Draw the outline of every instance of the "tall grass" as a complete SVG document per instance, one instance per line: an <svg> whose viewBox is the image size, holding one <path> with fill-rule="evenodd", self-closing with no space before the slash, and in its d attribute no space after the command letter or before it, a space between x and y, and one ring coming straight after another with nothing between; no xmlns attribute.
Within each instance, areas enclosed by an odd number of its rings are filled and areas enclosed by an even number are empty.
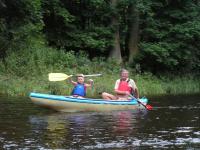
<svg viewBox="0 0 200 150"><path fill-rule="evenodd" d="M27 96L31 92L39 92L44 93L55 94L70 95L72 88L73 88L69 81L65 81L53 82L48 81L48 76L46 73L45 75L38 77L27 78L14 76L11 78L8 76L1 75L0 90L0 94ZM200 93L200 79L197 79L189 77L176 77L172 80L162 80L154 76L150 76L145 74L139 75L131 75L131 78L135 79L141 96L171 94L185 94ZM99 93L104 91L112 93L114 88L115 80L119 78L119 74L110 74L104 72L102 77L93 77L94 83L94 87L87 90L87 95L90 97L100 97ZM90 78L85 78L86 82Z"/></svg>
<svg viewBox="0 0 200 150"><path fill-rule="evenodd" d="M103 58L96 58L92 60L89 60L87 54L80 52L78 55L73 52L66 52L63 50L59 51L42 45L37 46L31 46L24 50L21 50L17 52L10 51L4 62L0 62L0 93L10 95L22 95L27 96L31 92L36 92L56 94L70 95L72 89L72 85L68 81L52 82L48 81L48 73L53 72L62 72L68 74L67 75L80 73L87 74L100 73L104 74L100 77L93 77L94 85L92 89L88 89L87 93L88 97L100 97L99 93L104 91L112 93L114 88L115 80L119 78L119 71L121 66L115 62L111 60L106 60ZM136 74L134 68L128 68L130 71L130 77L135 80L139 90L141 96L144 95L148 96L149 95L172 94L183 94L200 93L200 78L196 77L193 75L189 75L181 77L179 76L164 75L159 78L149 73ZM86 78L87 83L88 78Z"/></svg>

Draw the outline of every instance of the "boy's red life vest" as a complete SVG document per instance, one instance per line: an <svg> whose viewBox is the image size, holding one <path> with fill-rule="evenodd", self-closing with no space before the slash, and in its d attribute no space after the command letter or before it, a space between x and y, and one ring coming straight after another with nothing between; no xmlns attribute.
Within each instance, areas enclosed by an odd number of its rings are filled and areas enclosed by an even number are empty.
<svg viewBox="0 0 200 150"><path fill-rule="evenodd" d="M129 91L127 92L132 93L132 89L129 85L129 81L131 80L126 81L120 80L120 82L118 88L119 91Z"/></svg>

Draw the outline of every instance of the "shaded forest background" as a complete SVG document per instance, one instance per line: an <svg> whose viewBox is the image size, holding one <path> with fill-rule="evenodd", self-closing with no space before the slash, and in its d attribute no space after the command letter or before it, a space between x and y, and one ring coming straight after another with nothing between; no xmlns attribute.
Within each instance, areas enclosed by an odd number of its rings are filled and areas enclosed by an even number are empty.
<svg viewBox="0 0 200 150"><path fill-rule="evenodd" d="M79 58L79 56L84 56L93 61L98 60L105 61L109 58L123 64L127 64L133 68L135 68L140 72L151 72L155 74L164 72L181 73L194 73L199 72L200 68L200 0L148 0L144 1L134 0L16 0L0 0L0 48L1 72L22 75L27 71L27 65L30 70L36 66L38 71L43 71L40 61L46 63L42 65L54 66L58 63L64 67L76 67L75 59ZM80 64L85 64L88 60L83 59ZM55 49L58 53L51 51Z"/></svg>

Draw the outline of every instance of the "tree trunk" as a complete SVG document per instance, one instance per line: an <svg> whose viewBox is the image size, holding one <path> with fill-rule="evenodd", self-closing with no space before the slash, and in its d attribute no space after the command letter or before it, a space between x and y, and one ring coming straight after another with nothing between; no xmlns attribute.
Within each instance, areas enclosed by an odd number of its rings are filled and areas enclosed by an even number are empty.
<svg viewBox="0 0 200 150"><path fill-rule="evenodd" d="M129 54L128 59L129 64L133 63L134 57L135 55L138 51L138 39L139 23L139 14L137 10L134 5L135 4L130 4L129 7L129 13L130 15L128 21L128 25L127 42L128 46L127 44Z"/></svg>
<svg viewBox="0 0 200 150"><path fill-rule="evenodd" d="M119 26L119 21L117 15L113 15L111 22L111 26L114 27L113 39L114 41L113 46L110 52L109 57L110 58L112 58L116 60L120 63L122 62L122 58L121 54L120 43ZM117 0L111 0L111 6L115 9L117 4Z"/></svg>

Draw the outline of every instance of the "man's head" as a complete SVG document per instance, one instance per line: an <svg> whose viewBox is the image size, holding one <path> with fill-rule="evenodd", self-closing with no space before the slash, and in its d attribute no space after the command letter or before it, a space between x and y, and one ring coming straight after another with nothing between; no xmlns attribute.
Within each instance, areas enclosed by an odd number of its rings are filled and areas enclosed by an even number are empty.
<svg viewBox="0 0 200 150"><path fill-rule="evenodd" d="M129 74L128 70L124 69L121 69L120 75L122 80L126 80L129 76Z"/></svg>

